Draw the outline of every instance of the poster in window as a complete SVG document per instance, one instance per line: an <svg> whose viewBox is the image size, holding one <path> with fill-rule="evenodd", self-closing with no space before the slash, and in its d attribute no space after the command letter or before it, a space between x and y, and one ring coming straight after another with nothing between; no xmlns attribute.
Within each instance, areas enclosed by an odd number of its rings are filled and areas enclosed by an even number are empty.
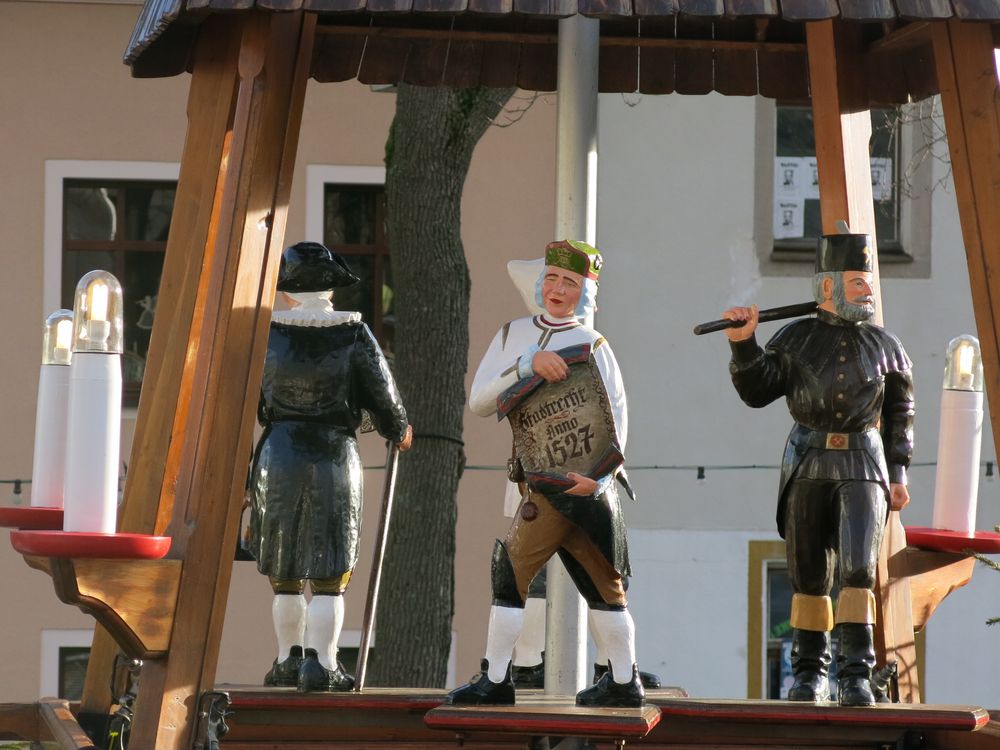
<svg viewBox="0 0 1000 750"><path fill-rule="evenodd" d="M804 202L801 198L789 200L776 200L773 224L774 239L798 238L804 236Z"/></svg>
<svg viewBox="0 0 1000 750"><path fill-rule="evenodd" d="M775 162L775 182L774 191L775 199L798 199L803 196L805 171L804 166L804 159L797 157L776 157Z"/></svg>
<svg viewBox="0 0 1000 750"><path fill-rule="evenodd" d="M873 200L878 201L885 201L892 200L892 158L876 157L870 159L871 167L871 173Z"/></svg>
<svg viewBox="0 0 1000 750"><path fill-rule="evenodd" d="M819 193L818 170L817 161L816 157L807 157L803 159L803 187L801 197L807 200L818 200L820 196Z"/></svg>

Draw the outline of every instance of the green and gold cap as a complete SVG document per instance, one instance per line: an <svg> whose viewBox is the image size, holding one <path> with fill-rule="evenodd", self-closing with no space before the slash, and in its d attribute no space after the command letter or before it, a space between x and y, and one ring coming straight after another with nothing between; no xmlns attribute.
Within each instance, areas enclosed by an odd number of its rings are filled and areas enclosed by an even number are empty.
<svg viewBox="0 0 1000 750"><path fill-rule="evenodd" d="M575 272L587 278L597 280L603 264L603 258L597 249L582 241L568 240L563 240L550 243L546 246L545 259L546 265L554 266Z"/></svg>

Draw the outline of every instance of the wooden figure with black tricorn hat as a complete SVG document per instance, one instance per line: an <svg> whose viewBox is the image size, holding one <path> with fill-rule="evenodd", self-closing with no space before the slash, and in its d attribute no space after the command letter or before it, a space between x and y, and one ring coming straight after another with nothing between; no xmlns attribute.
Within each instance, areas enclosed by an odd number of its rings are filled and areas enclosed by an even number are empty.
<svg viewBox="0 0 1000 750"><path fill-rule="evenodd" d="M273 311L257 417L265 428L254 455L250 483L251 498L250 549L260 572L268 576L274 593L272 612L279 653L263 682L270 687L297 687L299 691L346 691L354 688L354 679L337 660L338 642L344 619L344 594L358 559L362 503L362 466L355 435L367 411L380 435L407 451L413 436L401 398L381 349L359 313L334 310L331 291L359 282L341 258L319 243L301 242L284 250L276 288L292 301L292 309ZM307 581L313 594L307 604L304 593Z"/></svg>

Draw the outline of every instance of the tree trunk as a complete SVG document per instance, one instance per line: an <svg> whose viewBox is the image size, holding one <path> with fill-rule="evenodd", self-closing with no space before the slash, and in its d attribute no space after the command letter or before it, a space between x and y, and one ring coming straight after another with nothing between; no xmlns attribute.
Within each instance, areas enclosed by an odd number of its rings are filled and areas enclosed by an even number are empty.
<svg viewBox="0 0 1000 750"><path fill-rule="evenodd" d="M462 437L468 345L469 274L460 235L462 191L475 145L513 93L513 89L467 89L427 88L399 84L395 116L386 149L387 230L391 253L397 319L394 370L415 435L413 450L401 456L396 497L386 553L376 629L376 649L371 667L371 684L425 687L445 686L454 604L454 564L457 486L466 462Z"/></svg>

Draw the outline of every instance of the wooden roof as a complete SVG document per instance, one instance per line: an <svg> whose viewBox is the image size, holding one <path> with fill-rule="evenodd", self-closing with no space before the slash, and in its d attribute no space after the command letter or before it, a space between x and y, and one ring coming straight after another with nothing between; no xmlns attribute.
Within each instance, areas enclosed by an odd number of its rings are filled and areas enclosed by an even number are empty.
<svg viewBox="0 0 1000 750"><path fill-rule="evenodd" d="M1000 21L1000 0L600 0L598 0L146 0L124 58L138 77L174 76L187 70L200 23L211 13L262 9L270 11L304 10L320 14L311 74L318 82L357 79L366 84L385 84L518 86L526 90L550 91L556 88L556 36L558 19L577 13L601 20L600 91L608 92L755 95L784 99L809 98L804 22L834 18L860 24L866 42L870 100L876 104L920 99L937 92L927 25L948 18L985 22Z"/></svg>

